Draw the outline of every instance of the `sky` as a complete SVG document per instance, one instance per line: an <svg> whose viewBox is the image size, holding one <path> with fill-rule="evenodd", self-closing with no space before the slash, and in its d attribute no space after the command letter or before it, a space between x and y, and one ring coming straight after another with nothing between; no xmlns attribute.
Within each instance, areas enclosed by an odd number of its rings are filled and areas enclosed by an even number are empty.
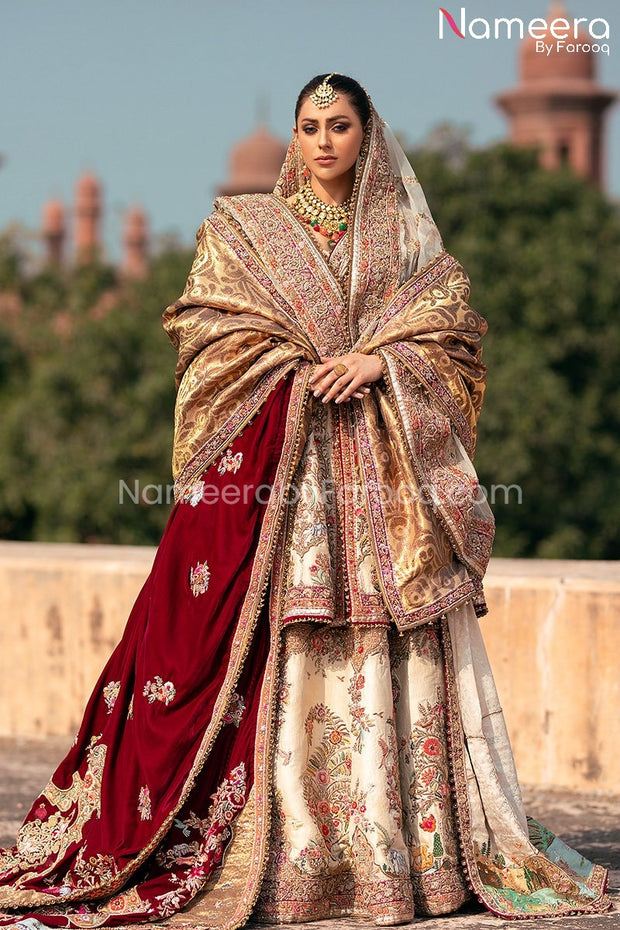
<svg viewBox="0 0 620 930"><path fill-rule="evenodd" d="M146 210L153 235L173 234L188 245L211 206L217 185L227 177L229 149L255 129L260 111L267 108L269 129L286 141L291 135L294 103L299 89L314 74L332 71L351 74L367 88L380 115L411 144L419 143L435 125L446 121L471 130L471 143L481 146L507 136L506 120L493 103L493 95L516 84L518 39L461 40L446 27L443 40L439 38L439 2L425 0L74 0L0 0L0 175L0 231L15 222L35 232L45 202L53 197L72 205L76 180L86 169L100 176L104 189L104 237L108 258L118 260L123 212L138 203ZM569 17L604 18L610 23L610 53L597 55L599 82L620 91L620 0L566 0ZM445 0L444 6L458 22L464 7L467 24L476 17L518 16L525 21L548 14L551 0ZM608 190L613 197L620 198L620 104L608 117Z"/></svg>

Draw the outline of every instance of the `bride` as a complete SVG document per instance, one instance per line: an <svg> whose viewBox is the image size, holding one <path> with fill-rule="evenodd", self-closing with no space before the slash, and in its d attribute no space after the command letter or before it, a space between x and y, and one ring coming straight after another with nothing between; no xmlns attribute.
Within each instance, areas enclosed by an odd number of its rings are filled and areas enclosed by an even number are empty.
<svg viewBox="0 0 620 930"><path fill-rule="evenodd" d="M29 812L13 847L0 851L0 924L86 928L151 923L233 930L250 919L277 924L351 915L388 925L455 911L473 895L500 917L544 916L607 910L605 870L589 863L524 813L507 734L476 618L487 612L481 583L492 547L493 521L471 463L485 380L480 344L487 324L468 304L468 276L443 246L413 169L362 87L353 79L333 73L313 78L298 95L293 136L274 194L220 197L197 233L196 254L183 295L164 312L164 328L178 351L174 454L175 502L152 569L133 607L123 636L96 684L74 744Z"/></svg>

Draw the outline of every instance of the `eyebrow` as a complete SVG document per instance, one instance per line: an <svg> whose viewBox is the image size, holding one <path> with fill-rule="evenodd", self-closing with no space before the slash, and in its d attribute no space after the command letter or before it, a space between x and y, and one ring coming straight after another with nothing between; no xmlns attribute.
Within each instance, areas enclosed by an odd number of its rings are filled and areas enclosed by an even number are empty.
<svg viewBox="0 0 620 930"><path fill-rule="evenodd" d="M331 117L327 119L328 122L332 122L346 120L351 119L346 115L337 116ZM317 124L318 120L310 118L303 118L302 122L306 123L305 122Z"/></svg>

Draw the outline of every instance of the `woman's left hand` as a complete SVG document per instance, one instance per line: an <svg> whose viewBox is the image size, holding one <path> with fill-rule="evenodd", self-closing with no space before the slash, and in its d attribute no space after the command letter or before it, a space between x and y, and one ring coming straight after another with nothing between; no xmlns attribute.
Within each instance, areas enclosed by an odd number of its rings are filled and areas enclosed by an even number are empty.
<svg viewBox="0 0 620 930"><path fill-rule="evenodd" d="M381 377L383 372L381 359L376 355L357 353L349 353L338 357L321 357L322 364L316 366L310 380L310 384L316 397L324 395L322 399L324 403L335 398L336 403L340 403L355 395L359 397L360 391L367 393L370 389L364 386L377 380ZM339 364L345 365L348 369L346 373L338 376L334 370Z"/></svg>

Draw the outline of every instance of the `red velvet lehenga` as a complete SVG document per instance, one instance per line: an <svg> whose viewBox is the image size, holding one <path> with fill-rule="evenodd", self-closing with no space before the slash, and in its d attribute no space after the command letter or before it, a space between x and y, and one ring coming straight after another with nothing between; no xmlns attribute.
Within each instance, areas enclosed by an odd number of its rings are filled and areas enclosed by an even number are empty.
<svg viewBox="0 0 620 930"><path fill-rule="evenodd" d="M492 515L481 497L471 462L484 381L479 349L485 321L469 306L466 273L442 247L409 165L392 157L396 144L374 112L361 154L353 226L326 260L283 199L295 191L301 173L293 140L276 194L222 198L199 231L197 251L184 294L165 314L165 326L179 353L174 458L177 497L148 579L134 604L123 636L93 691L73 746L31 808L12 848L0 850L0 925L92 928L164 922L175 927L233 930L249 920L291 922L350 915L389 924L457 910L473 893L491 911L510 918L606 911L605 874L525 816L505 726L476 618L485 608L481 583L492 540ZM386 372L362 401L324 405L312 397L308 379L317 361L351 351L379 353ZM408 236L402 193L412 189ZM404 488L416 494L383 498L380 491ZM344 495L322 496L324 483Z"/></svg>

